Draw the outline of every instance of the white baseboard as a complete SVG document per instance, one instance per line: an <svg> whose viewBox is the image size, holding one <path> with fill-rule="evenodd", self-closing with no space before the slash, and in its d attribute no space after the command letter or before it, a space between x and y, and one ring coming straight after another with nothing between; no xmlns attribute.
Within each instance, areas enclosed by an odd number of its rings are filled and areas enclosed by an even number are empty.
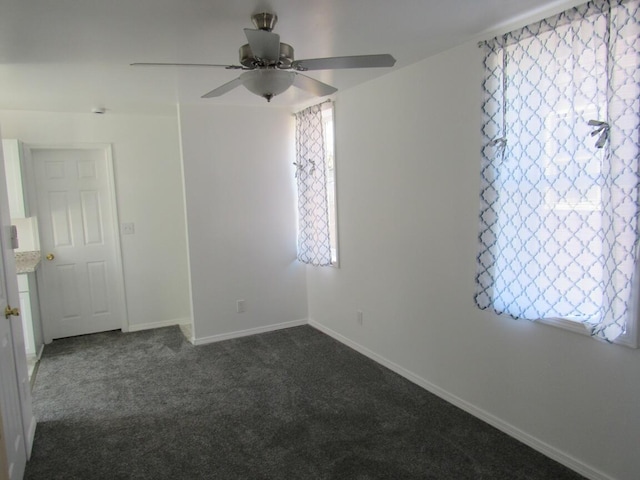
<svg viewBox="0 0 640 480"><path fill-rule="evenodd" d="M195 345L202 345L237 338L274 331L309 324L306 318L301 320L298 320L260 327L253 328L244 330L221 334L199 338L194 338L192 343Z"/></svg>
<svg viewBox="0 0 640 480"><path fill-rule="evenodd" d="M39 361L42 355L44 348L45 344L41 344L35 353L29 353L27 352L26 356L28 360L37 361Z"/></svg>
<svg viewBox="0 0 640 480"><path fill-rule="evenodd" d="M172 319L156 322L147 323L141 324L133 324L128 326L128 332L133 332L152 329L160 328L169 326L187 324L191 322L191 319L187 317L184 318Z"/></svg>
<svg viewBox="0 0 640 480"><path fill-rule="evenodd" d="M183 323L185 324L180 324L180 329L185 338L192 344L194 344L194 340L195 340L193 333L193 328L191 323Z"/></svg>
<svg viewBox="0 0 640 480"><path fill-rule="evenodd" d="M614 478L596 469L527 433L474 405L454 395L421 377L337 332L312 319L307 322L313 327L380 364L388 368L406 379L491 425L523 443L591 480L615 480Z"/></svg>

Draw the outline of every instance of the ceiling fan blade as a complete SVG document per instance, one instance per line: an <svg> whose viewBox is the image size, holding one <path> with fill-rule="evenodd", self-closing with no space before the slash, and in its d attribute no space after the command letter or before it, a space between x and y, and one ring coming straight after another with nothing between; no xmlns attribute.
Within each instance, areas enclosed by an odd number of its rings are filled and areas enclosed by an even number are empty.
<svg viewBox="0 0 640 480"><path fill-rule="evenodd" d="M156 63L138 62L136 63L131 63L130 66L141 66L146 67L150 66L153 67L219 67L227 69L242 69L245 67L234 65L211 64L189 63Z"/></svg>
<svg viewBox="0 0 640 480"><path fill-rule="evenodd" d="M378 54L376 55L366 55L322 58L297 60L292 63L292 68L300 71L334 69L363 68L392 67L396 61L392 55L388 54Z"/></svg>
<svg viewBox="0 0 640 480"><path fill-rule="evenodd" d="M329 95L336 92L338 90L336 88L321 82L315 79L302 74L296 73L294 78L293 85L296 87L318 96L324 96Z"/></svg>
<svg viewBox="0 0 640 480"><path fill-rule="evenodd" d="M255 57L264 60L276 62L279 60L280 54L280 36L277 34L263 30L244 29L245 34L249 43L252 52Z"/></svg>
<svg viewBox="0 0 640 480"><path fill-rule="evenodd" d="M242 84L242 80L238 76L238 78L226 83L219 87L205 94L200 98L209 98L221 96L227 93Z"/></svg>

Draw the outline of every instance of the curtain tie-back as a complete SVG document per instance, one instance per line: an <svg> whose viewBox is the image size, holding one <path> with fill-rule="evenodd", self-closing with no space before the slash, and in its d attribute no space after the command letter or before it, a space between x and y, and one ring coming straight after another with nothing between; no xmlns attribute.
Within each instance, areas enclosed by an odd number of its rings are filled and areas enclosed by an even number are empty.
<svg viewBox="0 0 640 480"><path fill-rule="evenodd" d="M507 139L505 137L502 137L494 139L488 143L491 146L496 146L500 147L505 148L507 143Z"/></svg>
<svg viewBox="0 0 640 480"><path fill-rule="evenodd" d="M495 153L496 157L500 157L503 162L507 145L507 141L506 137L501 137L493 139L489 142L489 146L496 148Z"/></svg>
<svg viewBox="0 0 640 480"><path fill-rule="evenodd" d="M316 170L316 165L314 160L308 158L307 162L310 166L308 173L311 176L315 174ZM298 178L300 172L304 167L302 163L302 161L298 162L293 162L293 166L294 165L296 169L295 174L295 178Z"/></svg>
<svg viewBox="0 0 640 480"><path fill-rule="evenodd" d="M596 148L603 148L605 144L609 137L609 133L610 127L608 123L602 121L594 120L589 120L588 125L595 127L594 131L592 131L590 135L593 137L600 134L600 136L595 144Z"/></svg>

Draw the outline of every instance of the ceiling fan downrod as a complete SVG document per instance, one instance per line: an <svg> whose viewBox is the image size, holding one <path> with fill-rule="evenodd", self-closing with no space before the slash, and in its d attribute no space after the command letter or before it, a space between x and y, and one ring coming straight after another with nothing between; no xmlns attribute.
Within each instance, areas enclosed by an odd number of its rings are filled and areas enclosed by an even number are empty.
<svg viewBox="0 0 640 480"><path fill-rule="evenodd" d="M271 32L275 26L277 22L278 18L276 14L265 12L261 13L253 14L251 18L254 25L257 29L269 32Z"/></svg>

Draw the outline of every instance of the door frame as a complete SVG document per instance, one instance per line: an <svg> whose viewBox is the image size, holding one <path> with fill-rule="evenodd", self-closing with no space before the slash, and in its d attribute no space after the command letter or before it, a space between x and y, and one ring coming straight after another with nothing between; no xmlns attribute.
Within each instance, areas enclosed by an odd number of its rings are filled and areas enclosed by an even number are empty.
<svg viewBox="0 0 640 480"><path fill-rule="evenodd" d="M32 401L22 326L22 321L16 317L11 317L8 321L11 334L12 352L16 382L15 386L19 404L19 422L22 432L22 447L25 453L26 461L30 458L35 436L36 420L32 407ZM7 231L11 224L9 208L8 203L4 205L8 198L4 166L4 154L0 147L0 197L3 201L0 207L0 251L3 267L0 271L0 280L3 284L5 289L7 304L19 305L19 293L14 252L10 239L10 232ZM2 418L0 418L0 451L0 460L5 466L7 463L6 446ZM7 478L8 472L0 472L0 478ZM0 412L1 417L6 412ZM20 468L24 471L24 464Z"/></svg>
<svg viewBox="0 0 640 480"><path fill-rule="evenodd" d="M35 179L34 161L31 152L35 150L100 150L104 151L107 164L107 177L109 196L108 202L110 203L112 214L108 220L113 222L113 241L115 248L116 259L115 263L117 288L116 294L122 299L123 304L122 309L123 315L121 328L124 333L129 331L128 313L123 264L117 195L115 185L115 175L112 144L108 143L82 143L60 144L40 144L23 142L23 151L26 169L25 175L26 179L26 186L29 204L36 209L30 213L37 214L39 232L41 217L38 207ZM46 295L46 288L39 288L38 294L40 298L44 342L47 344L52 342L53 336L50 326L44 319L46 312L41 308L48 303L42 301ZM42 275L38 275L38 280L42 279Z"/></svg>

